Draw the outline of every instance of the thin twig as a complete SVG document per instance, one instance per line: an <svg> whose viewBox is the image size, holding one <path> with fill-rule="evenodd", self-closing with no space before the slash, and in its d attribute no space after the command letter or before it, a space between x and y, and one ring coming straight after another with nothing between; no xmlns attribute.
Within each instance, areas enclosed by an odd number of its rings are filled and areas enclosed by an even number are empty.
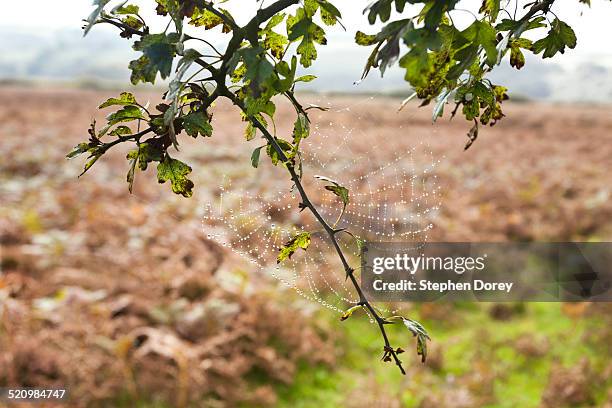
<svg viewBox="0 0 612 408"><path fill-rule="evenodd" d="M373 307L361 288L354 274L354 269L350 267L336 237L336 230L333 229L320 214L315 206L310 200L296 172L294 167L288 160L284 152L275 139L261 122L253 117L248 117L252 124L260 130L279 156L281 161L285 163L292 179L301 197L303 206L309 209L309 210L323 227L331 241L341 261L347 276L353 285L359 297L359 304L367 308L377 322L385 344L385 350L389 350L396 364L404 375L406 374L401 361L391 346L384 325L386 321ZM225 84L218 84L221 88L221 95L229 99L244 112L247 112L246 108L242 102L232 93L225 89Z"/></svg>

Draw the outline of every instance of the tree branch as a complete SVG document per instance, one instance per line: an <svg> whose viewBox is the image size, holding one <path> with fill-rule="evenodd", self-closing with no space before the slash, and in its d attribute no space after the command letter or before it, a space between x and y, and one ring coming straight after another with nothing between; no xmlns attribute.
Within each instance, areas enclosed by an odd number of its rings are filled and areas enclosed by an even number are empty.
<svg viewBox="0 0 612 408"><path fill-rule="evenodd" d="M105 17L100 19L100 21L108 23L117 27L121 29L131 35L137 35L142 36L148 33L145 32L140 30L138 30L123 23L119 21L113 20Z"/></svg>
<svg viewBox="0 0 612 408"><path fill-rule="evenodd" d="M254 25L258 26L262 23L268 20L276 14L291 6L299 3L299 0L279 0L269 6L265 8L260 9L256 14L249 22L246 26L250 26Z"/></svg>
<svg viewBox="0 0 612 408"><path fill-rule="evenodd" d="M402 374L406 374L401 361L392 347L388 338L384 325L386 321L375 309L366 297L357 280L354 274L354 269L350 267L336 237L336 230L330 227L326 221L320 214L314 205L310 200L293 166L288 160L284 152L275 139L261 122L252 116L249 119L255 127L259 129L270 144L279 156L281 161L285 163L290 174L291 178L300 194L303 204L310 211L325 230L335 249L340 259L346 274L353 285L359 297L359 304L368 309L376 321L384 340L385 345L384 349L390 353ZM229 99L245 113L247 112L246 108L240 100L223 85L217 84L222 87L219 94Z"/></svg>
<svg viewBox="0 0 612 408"><path fill-rule="evenodd" d="M545 13L549 11L552 5L556 0L543 0L532 5L528 12L518 21L522 24L518 25L521 26L525 23L532 17L536 14L541 11L545 12Z"/></svg>

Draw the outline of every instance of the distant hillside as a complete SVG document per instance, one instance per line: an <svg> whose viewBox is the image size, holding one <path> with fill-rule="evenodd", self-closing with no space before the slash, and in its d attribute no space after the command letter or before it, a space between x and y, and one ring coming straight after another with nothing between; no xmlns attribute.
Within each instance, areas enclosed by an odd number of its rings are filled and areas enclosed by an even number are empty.
<svg viewBox="0 0 612 408"><path fill-rule="evenodd" d="M90 83L97 81L127 82L129 75L126 62L136 55L127 41L121 41L114 35L105 31L94 31L84 39L80 30L60 30L50 35L27 32L0 27L0 37L11 40L0 42L0 79L21 79L86 81ZM492 79L508 85L512 94L532 99L558 101L612 102L612 60L579 61L570 68L564 68L553 62L531 57L522 71L517 71L505 64L492 74ZM347 34L340 38L330 38L329 45L321 48L319 59L311 71L320 78L316 81L301 86L304 90L331 92L374 92L395 93L408 92L401 69L393 69L381 80L378 72L372 72L366 80L357 85L369 49L354 46Z"/></svg>

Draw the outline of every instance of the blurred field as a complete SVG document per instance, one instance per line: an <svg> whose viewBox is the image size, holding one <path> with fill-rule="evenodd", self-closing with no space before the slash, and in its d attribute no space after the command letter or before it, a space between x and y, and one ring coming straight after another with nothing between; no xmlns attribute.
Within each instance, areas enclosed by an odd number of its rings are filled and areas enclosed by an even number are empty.
<svg viewBox="0 0 612 408"><path fill-rule="evenodd" d="M134 195L127 194L125 149L120 147L78 180L83 161L63 158L75 143L84 140L91 117L104 117L94 108L114 92L0 87L0 256L0 386L68 386L74 406L194 406L217 407L253 406L322 407L507 407L612 406L612 308L605 304L435 304L406 306L407 313L420 319L433 337L429 361L422 366L413 355L410 334L394 330L394 342L406 349L407 376L402 378L394 367L379 362L380 340L377 330L364 319L352 318L340 324L337 315L303 300L268 276L254 273L228 256L226 249L207 238L201 224L202 204L214 196L220 175L252 172L248 158L255 145L242 142L244 126L233 107L220 103L214 116L215 136L209 140L186 140L179 155L194 167L195 194L190 200L173 196L168 185L158 185L153 171L137 175ZM464 153L468 125L458 119L431 124L430 109L410 105L397 114L398 99L334 97L332 105L342 107L323 114L322 128L359 127L352 141L359 150L375 144L389 149L375 152L380 160L424 138L436 157L445 157L435 171L442 188L442 209L431 216L434 227L429 239L454 241L550 240L612 240L612 116L609 107L532 104L508 104L505 118L496 128L484 129L472 147ZM289 107L281 106L277 125L280 130L290 128ZM329 99L305 94L305 101L322 104ZM277 180L262 178L262 188L276 186ZM157 95L141 93L139 99L157 101Z"/></svg>

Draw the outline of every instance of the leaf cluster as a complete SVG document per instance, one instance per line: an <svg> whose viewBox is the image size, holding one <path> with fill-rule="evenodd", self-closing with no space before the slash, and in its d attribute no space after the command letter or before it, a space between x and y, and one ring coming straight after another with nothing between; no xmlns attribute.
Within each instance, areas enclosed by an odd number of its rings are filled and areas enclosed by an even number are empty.
<svg viewBox="0 0 612 408"><path fill-rule="evenodd" d="M466 11L456 9L458 0L377 0L364 10L371 24L380 19L385 24L378 33L368 34L358 31L354 39L358 45L374 47L364 69L363 77L367 76L372 68L378 68L382 74L395 63L405 70L405 79L412 87L424 106L436 100L432 117L434 121L443 114L444 105L452 101L456 104L453 115L461 108L462 116L471 121L478 117L482 124L494 124L504 116L500 103L507 98L505 87L490 83L486 75L502 62L504 55L510 54L509 62L512 67L520 69L525 65L524 51L542 54L543 58L548 58L576 46L576 37L571 27L556 17L551 21L546 18L554 0L541 0L530 3L531 8L521 17L516 16L512 2L502 2L498 0L484 0L478 11L472 13L473 22L461 30L453 23L453 14ZM402 14L407 3L419 10L414 17L391 20L392 10ZM527 31L548 26L548 33L542 38L534 42L523 36Z"/></svg>
<svg viewBox="0 0 612 408"><path fill-rule="evenodd" d="M94 120L88 132L90 136L88 143L80 143L68 154L67 158L73 158L85 153L89 153L89 159L85 165L83 173L89 170L97 160L115 145L129 141L135 143L136 148L129 151L126 158L130 164L126 178L131 192L137 170L146 171L150 162L157 162L157 177L160 184L170 180L173 193L189 197L193 194L194 183L186 177L192 171L188 165L170 156L168 149L172 144L169 126L166 121L166 114L171 106L163 103L157 105L154 111L139 103L132 93L124 92L115 98L110 98L99 106L99 109L113 108L117 109L106 116L106 124L98 131ZM211 115L207 113L206 97L208 93L197 84L188 85L189 92L181 97L180 113L171 120L174 132L184 132L193 137L206 137L212 134Z"/></svg>

